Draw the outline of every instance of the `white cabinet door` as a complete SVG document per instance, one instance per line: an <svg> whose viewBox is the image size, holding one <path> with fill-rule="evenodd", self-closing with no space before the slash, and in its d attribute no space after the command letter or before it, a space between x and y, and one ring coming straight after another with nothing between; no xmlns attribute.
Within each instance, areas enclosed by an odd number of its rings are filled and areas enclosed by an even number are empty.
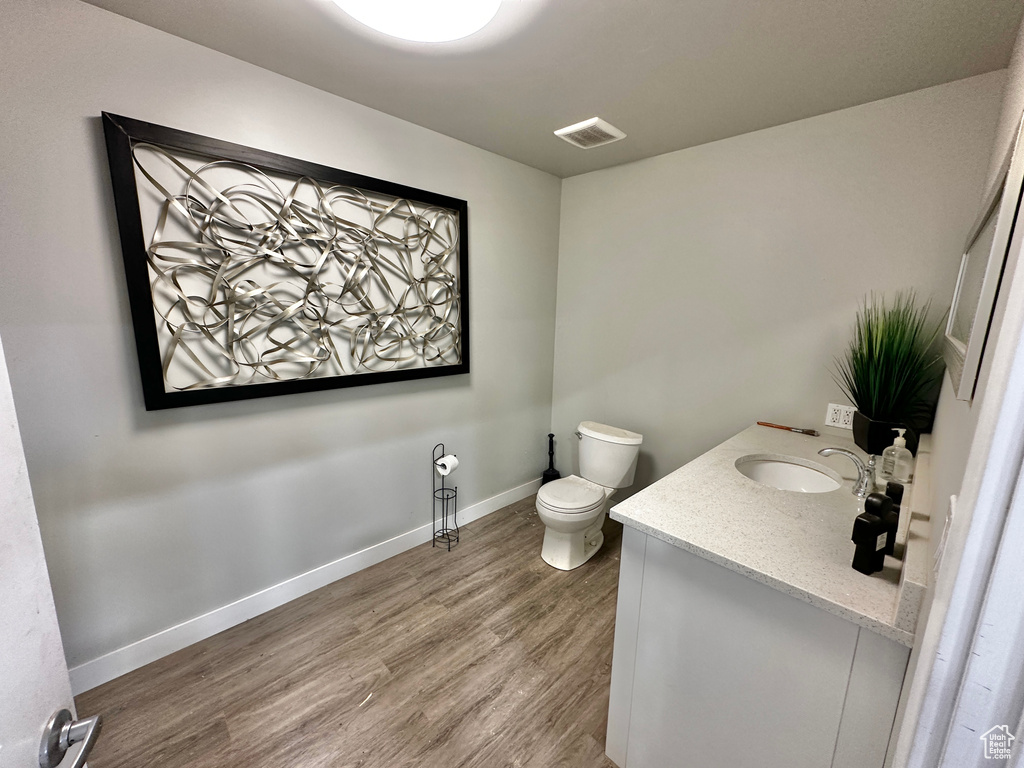
<svg viewBox="0 0 1024 768"><path fill-rule="evenodd" d="M73 709L73 699L34 507L3 349L0 343L0 768L33 768L39 765L40 742L47 721L59 709ZM71 765L81 746L72 746L65 756L62 765Z"/></svg>
<svg viewBox="0 0 1024 768"><path fill-rule="evenodd" d="M647 537L625 768L694 768L719 765L734 768L830 768L843 714L845 694L858 637L858 626L654 537Z"/></svg>

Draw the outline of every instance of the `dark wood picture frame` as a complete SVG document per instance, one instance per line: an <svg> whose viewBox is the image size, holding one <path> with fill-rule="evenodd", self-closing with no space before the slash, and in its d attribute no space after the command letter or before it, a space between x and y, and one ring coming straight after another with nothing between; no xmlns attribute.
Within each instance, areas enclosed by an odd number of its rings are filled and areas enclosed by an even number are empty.
<svg viewBox="0 0 1024 768"><path fill-rule="evenodd" d="M469 373L468 208L466 201L378 179L104 112L102 117L146 409L160 409L416 379ZM133 152L138 143L179 152L208 161L232 161L263 172L295 179L311 179L325 185L338 186L454 212L458 222L457 262L458 359L454 362L388 370L350 373L284 380L175 390L169 390L165 379L157 316L154 303L150 269Z"/></svg>

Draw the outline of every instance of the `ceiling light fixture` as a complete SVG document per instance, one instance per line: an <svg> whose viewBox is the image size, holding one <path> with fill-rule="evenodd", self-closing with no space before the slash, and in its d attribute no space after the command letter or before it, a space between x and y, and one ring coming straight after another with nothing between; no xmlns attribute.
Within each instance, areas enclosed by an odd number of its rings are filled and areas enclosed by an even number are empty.
<svg viewBox="0 0 1024 768"><path fill-rule="evenodd" d="M495 17L502 0L332 0L335 4L357 21L384 34L413 42L437 43L458 40L469 36L483 28Z"/></svg>

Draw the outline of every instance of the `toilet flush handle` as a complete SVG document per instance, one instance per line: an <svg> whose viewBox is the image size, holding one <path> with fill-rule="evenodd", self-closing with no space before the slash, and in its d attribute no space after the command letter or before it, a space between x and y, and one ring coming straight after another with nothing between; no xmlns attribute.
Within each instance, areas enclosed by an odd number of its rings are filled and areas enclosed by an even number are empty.
<svg viewBox="0 0 1024 768"><path fill-rule="evenodd" d="M576 430L574 433L577 438L577 439L581 440L583 435L582 435L580 431Z"/></svg>

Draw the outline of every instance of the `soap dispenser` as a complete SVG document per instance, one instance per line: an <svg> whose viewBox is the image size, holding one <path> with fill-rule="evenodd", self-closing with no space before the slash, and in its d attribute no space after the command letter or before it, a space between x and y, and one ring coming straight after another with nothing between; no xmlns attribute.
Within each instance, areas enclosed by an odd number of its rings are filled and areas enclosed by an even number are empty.
<svg viewBox="0 0 1024 768"><path fill-rule="evenodd" d="M911 453L906 447L906 442L904 435L906 428L895 429L898 433L893 444L884 450L882 456L882 470L881 475L884 480L893 480L899 483L906 483L910 482L913 469L913 457Z"/></svg>

